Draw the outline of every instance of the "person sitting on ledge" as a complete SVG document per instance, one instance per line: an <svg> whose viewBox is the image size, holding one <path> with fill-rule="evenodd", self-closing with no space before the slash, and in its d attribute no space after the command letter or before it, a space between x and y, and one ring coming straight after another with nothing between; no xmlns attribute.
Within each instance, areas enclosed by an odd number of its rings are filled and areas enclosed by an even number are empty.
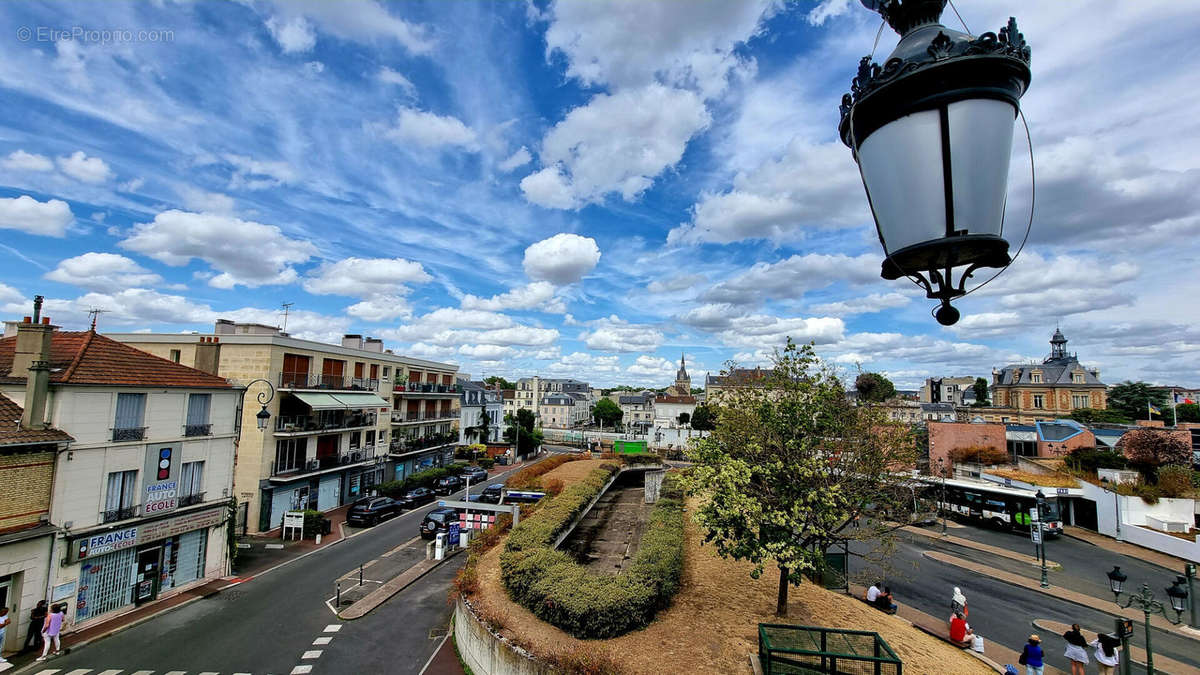
<svg viewBox="0 0 1200 675"><path fill-rule="evenodd" d="M898 605L894 603L893 596L889 586L884 586L883 591L879 593L873 604L879 609L888 613L893 614L897 611Z"/></svg>
<svg viewBox="0 0 1200 675"><path fill-rule="evenodd" d="M949 636L951 641L961 646L969 646L973 641L974 634L967 623L963 614L961 611L955 611L949 622L950 627Z"/></svg>

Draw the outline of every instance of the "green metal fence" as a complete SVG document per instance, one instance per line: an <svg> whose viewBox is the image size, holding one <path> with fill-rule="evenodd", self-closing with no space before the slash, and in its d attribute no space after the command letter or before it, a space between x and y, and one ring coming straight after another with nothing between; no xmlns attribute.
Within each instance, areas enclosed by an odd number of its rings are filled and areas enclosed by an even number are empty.
<svg viewBox="0 0 1200 675"><path fill-rule="evenodd" d="M880 636L875 632L780 624L759 624L759 659L765 675L824 673L854 675L902 675L902 662Z"/></svg>

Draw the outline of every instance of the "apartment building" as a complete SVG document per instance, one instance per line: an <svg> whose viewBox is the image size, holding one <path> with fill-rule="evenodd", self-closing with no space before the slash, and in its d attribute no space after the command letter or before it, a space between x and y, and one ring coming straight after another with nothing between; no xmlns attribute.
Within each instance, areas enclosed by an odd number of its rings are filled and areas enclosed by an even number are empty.
<svg viewBox="0 0 1200 675"><path fill-rule="evenodd" d="M652 411L653 415L653 423L656 428L686 428L690 423L690 419L694 412L697 405L696 397L689 394L679 395L667 393L656 397L653 401ZM680 391L677 386L673 391Z"/></svg>
<svg viewBox="0 0 1200 675"><path fill-rule="evenodd" d="M66 603L72 628L82 629L133 607L228 574L227 527L237 431L236 416L241 392L220 377L152 356L91 331L67 332L39 319L37 304L33 315L15 326L14 335L0 339L0 392L23 410L22 425L34 429L56 429L73 439L69 446L43 450L26 461L27 493L12 493L40 504L47 481L45 461L52 461L49 510L34 509L55 531L47 552L50 562L42 579L27 575L39 588L21 591L26 596ZM64 436L53 437L54 444L65 442Z"/></svg>
<svg viewBox="0 0 1200 675"><path fill-rule="evenodd" d="M247 531L260 532L280 527L284 512L296 509L332 510L366 496L377 483L401 479L413 472L451 460L457 435L459 389L454 382L458 366L400 356L383 349L382 340L347 334L339 346L294 338L271 326L218 320L212 334L113 334L113 339L178 363L189 364L248 388L241 416L243 431L238 450L233 484ZM266 430L257 431L256 417L261 407L255 402L261 395L271 416Z"/></svg>
<svg viewBox="0 0 1200 675"><path fill-rule="evenodd" d="M621 421L626 429L635 430L644 430L654 425L654 402L655 394L651 392L644 392L636 394L619 396L618 403L623 413Z"/></svg>
<svg viewBox="0 0 1200 675"><path fill-rule="evenodd" d="M919 393L919 403L949 403L955 405L964 405L966 392L971 392L973 400L973 386L976 378L970 376L927 378Z"/></svg>
<svg viewBox="0 0 1200 675"><path fill-rule="evenodd" d="M458 383L461 390L460 401L459 444L486 443L498 443L502 441L503 408L500 391L486 388L486 383L459 379ZM485 414L488 420L487 434L481 438L478 431L481 427Z"/></svg>
<svg viewBox="0 0 1200 675"><path fill-rule="evenodd" d="M570 378L543 378L535 376L518 380L511 403L505 398L505 414L514 414L517 409L527 409L534 413L540 423L549 426L543 419L549 414L543 410L543 406L562 407L568 405L563 396L571 398L575 402L568 404L573 410L568 412L555 409L553 416L557 421L554 426L572 426L583 423L590 417L590 402L592 395L592 388L585 382ZM553 403L543 401L553 400Z"/></svg>

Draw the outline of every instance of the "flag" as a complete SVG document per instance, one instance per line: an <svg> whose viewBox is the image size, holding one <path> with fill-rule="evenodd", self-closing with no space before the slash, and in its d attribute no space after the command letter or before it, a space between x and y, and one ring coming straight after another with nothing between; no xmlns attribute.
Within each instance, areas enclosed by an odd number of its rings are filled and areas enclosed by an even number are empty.
<svg viewBox="0 0 1200 675"><path fill-rule="evenodd" d="M1161 415L1161 411L1159 407L1148 401L1148 411L1154 414Z"/></svg>

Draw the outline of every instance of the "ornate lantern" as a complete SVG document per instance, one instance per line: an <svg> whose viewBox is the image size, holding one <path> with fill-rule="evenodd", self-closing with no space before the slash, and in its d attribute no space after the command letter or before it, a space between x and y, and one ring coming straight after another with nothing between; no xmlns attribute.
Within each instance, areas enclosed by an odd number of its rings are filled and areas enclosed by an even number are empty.
<svg viewBox="0 0 1200 675"><path fill-rule="evenodd" d="M888 281L908 276L925 289L928 297L942 301L936 315L940 324L953 325L960 315L949 301L966 293L965 282L978 267L1003 268L1011 262L1008 243L1003 237L1003 221L1013 129L1021 97L1030 83L1030 51L1013 18L997 34L989 32L974 38L938 23L947 0L860 0L869 9L877 11L902 38L882 67L864 56L849 93L842 97L839 131L843 142L853 150L886 256L880 275ZM952 276L955 267L963 267L956 286Z"/></svg>

